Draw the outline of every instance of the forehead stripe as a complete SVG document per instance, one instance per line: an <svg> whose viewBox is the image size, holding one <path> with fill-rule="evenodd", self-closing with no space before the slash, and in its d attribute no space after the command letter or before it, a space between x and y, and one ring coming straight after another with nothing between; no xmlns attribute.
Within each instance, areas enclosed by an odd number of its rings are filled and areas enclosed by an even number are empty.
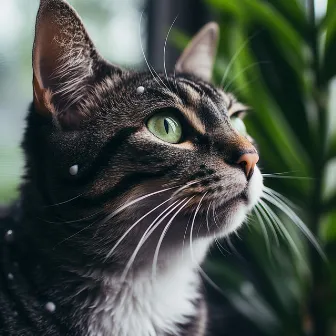
<svg viewBox="0 0 336 336"><path fill-rule="evenodd" d="M205 93L203 89L202 89L200 85L198 85L198 84L186 79L179 79L179 81L177 82L185 84L191 87L195 90L201 95L203 95Z"/></svg>
<svg viewBox="0 0 336 336"><path fill-rule="evenodd" d="M177 106L185 116L190 123L194 128L196 130L201 134L205 134L205 127L203 123L200 119L196 112L198 110L201 103L201 96L196 88L181 81L180 81L179 85L182 90L181 91L186 97L180 97L184 102L184 104Z"/></svg>
<svg viewBox="0 0 336 336"><path fill-rule="evenodd" d="M185 78L181 79L180 77L179 81L182 82L183 82L193 87L196 86L199 88L200 92L202 92L203 96L205 94L212 98L213 98L214 95L217 99L221 97L217 90L210 85L203 82L200 82L196 83L188 79Z"/></svg>

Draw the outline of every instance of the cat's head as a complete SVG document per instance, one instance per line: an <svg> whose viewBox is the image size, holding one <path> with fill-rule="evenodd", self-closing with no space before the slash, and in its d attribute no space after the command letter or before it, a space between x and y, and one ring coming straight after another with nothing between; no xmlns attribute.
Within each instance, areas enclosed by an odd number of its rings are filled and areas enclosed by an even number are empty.
<svg viewBox="0 0 336 336"><path fill-rule="evenodd" d="M34 102L28 121L25 143L28 160L28 177L33 181L42 200L42 206L46 219L44 229L61 230L63 239L69 237L72 245L79 244L85 253L103 258L129 255L142 239L146 241L141 251L152 250L165 235L163 247L179 245L192 234L196 237L213 237L214 233L224 236L238 228L261 195L262 177L257 165L258 155L247 134L242 120L246 107L229 94L209 83L213 66L218 36L218 26L214 23L208 24L196 35L177 62L174 74L157 73L153 70L141 73L124 70L106 61L99 55L75 11L64 0L42 0L37 19L33 58L33 71ZM58 218L57 229L49 220Z"/></svg>

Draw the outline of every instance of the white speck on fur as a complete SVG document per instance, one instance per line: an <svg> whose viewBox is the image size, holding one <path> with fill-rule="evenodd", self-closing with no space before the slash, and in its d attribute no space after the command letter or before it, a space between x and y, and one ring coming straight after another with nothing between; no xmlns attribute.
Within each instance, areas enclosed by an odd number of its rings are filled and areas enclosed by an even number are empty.
<svg viewBox="0 0 336 336"><path fill-rule="evenodd" d="M46 310L52 313L56 310L56 307L54 303L52 302L48 302L47 304L46 302L45 308Z"/></svg>

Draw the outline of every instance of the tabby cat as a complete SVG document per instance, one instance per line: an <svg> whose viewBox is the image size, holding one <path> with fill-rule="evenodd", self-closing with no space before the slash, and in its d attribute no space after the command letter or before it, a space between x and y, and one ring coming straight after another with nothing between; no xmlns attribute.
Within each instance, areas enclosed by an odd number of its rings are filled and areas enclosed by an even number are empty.
<svg viewBox="0 0 336 336"><path fill-rule="evenodd" d="M214 335L208 304L203 291L200 266L215 235L223 237L238 229L261 195L263 183L261 174L256 165L259 157L247 134L242 119L246 107L229 94L209 83L215 55L219 29L215 23L209 23L196 35L180 57L172 74L127 71L103 59L96 49L76 12L63 0L41 0L37 18L33 55L33 101L30 107L23 143L26 165L19 202L1 211L0 335L155 336L195 336Z"/></svg>

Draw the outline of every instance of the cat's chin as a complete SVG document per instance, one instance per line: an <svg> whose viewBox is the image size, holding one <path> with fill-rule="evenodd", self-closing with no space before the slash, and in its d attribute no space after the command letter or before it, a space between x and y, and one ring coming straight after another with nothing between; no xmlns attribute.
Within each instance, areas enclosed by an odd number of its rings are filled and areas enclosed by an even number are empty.
<svg viewBox="0 0 336 336"><path fill-rule="evenodd" d="M225 236L237 230L244 222L248 214L258 202L262 194L263 186L263 180L262 175L258 167L255 167L254 173L248 184L247 188L240 196L236 197L228 202L224 205L218 207L217 213L219 218L222 218L222 225L219 234Z"/></svg>

